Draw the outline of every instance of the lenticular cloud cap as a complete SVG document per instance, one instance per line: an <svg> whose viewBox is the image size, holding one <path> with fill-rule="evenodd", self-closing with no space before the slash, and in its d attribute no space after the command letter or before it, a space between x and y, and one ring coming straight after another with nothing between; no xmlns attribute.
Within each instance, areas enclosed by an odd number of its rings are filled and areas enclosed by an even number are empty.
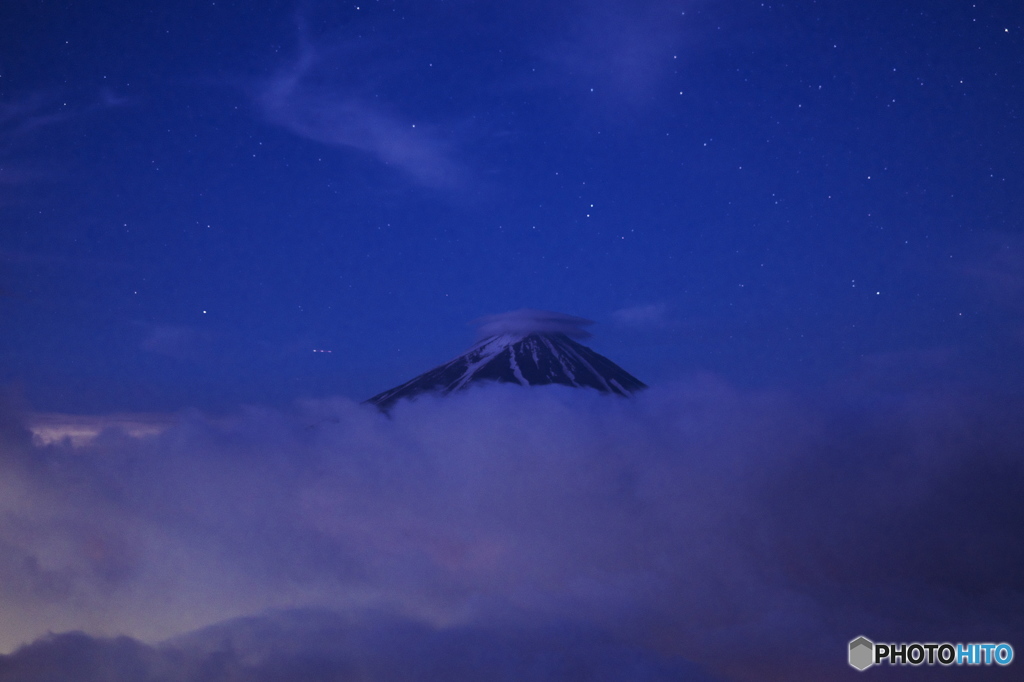
<svg viewBox="0 0 1024 682"><path fill-rule="evenodd" d="M560 333L573 338L587 338L592 335L583 327L593 325L593 320L556 312L531 309L521 309L505 313L485 316L472 321L478 328L478 335L481 339L505 334L524 335L539 333Z"/></svg>

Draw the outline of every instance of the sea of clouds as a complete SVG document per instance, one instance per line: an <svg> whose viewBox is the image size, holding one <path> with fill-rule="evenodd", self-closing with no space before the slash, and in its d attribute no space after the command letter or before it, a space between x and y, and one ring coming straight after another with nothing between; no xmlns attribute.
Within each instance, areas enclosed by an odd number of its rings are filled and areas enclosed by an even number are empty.
<svg viewBox="0 0 1024 682"><path fill-rule="evenodd" d="M345 399L304 403L288 411L248 408L223 418L185 412L163 433L135 435L114 427L87 442L34 440L22 414L9 405L0 411L0 610L0 680L712 680L821 680L857 676L846 664L846 642L862 634L876 641L1007 641L1024 651L1024 408L1012 401L958 391L803 394L741 390L708 378L648 390L628 400L560 387L487 386L449 396L399 403L389 415ZM949 669L930 673L960 679L1012 671ZM875 669L869 673L888 680L906 671Z"/></svg>

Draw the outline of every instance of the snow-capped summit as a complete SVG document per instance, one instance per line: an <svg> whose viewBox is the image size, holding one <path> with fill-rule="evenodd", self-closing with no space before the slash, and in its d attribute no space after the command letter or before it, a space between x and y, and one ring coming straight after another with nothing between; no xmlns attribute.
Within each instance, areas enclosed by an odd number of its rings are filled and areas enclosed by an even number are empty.
<svg viewBox="0 0 1024 682"><path fill-rule="evenodd" d="M448 393L482 381L494 381L528 386L552 384L589 388L625 396L647 386L608 359L569 337L584 338L590 335L583 327L592 323L582 318L546 311L520 310L500 315L490 316L477 320L481 339L464 354L401 385L370 398L367 402L386 410L399 400L427 392Z"/></svg>

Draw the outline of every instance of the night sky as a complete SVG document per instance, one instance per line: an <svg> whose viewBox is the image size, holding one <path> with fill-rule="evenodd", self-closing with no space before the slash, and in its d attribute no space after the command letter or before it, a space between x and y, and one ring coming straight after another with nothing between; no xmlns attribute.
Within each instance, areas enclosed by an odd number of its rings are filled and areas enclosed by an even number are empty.
<svg viewBox="0 0 1024 682"><path fill-rule="evenodd" d="M594 346L651 384L707 371L750 386L841 381L873 358L901 357L900 366L954 362L962 374L1012 390L1020 381L1022 258L1022 11L1013 3L928 2L829 3L689 2L613 3L262 3L258 11L249 4L8 2L0 17L8 37L0 48L0 232L3 382L17 386L36 409L65 411L229 409L240 404L285 405L300 397L366 397L460 353L472 341L469 320L527 306L596 319Z"/></svg>
<svg viewBox="0 0 1024 682"><path fill-rule="evenodd" d="M586 660L585 679L830 680L847 673L845 643L855 637L1012 642L1024 655L1024 505L1024 7L1019 2L682 0L562 2L165 2L5 0L0 6L0 606L0 652L37 642L0 661L0 680L33 680L34 662L90 656L119 660L133 680L180 635L182 679L274 679L275 672L373 670L374 679L546 679L572 679ZM594 319L592 346L652 388L633 400L607 399L582 390L493 388L400 406L389 419L357 403L460 354L473 342L472 320L525 307ZM267 643L305 638L307 658L274 663L243 656L215 676L201 629L237 617L263 618ZM40 437L40 426L93 425L94 440ZM72 630L78 639L35 639ZM401 665L380 658L396 646Z"/></svg>

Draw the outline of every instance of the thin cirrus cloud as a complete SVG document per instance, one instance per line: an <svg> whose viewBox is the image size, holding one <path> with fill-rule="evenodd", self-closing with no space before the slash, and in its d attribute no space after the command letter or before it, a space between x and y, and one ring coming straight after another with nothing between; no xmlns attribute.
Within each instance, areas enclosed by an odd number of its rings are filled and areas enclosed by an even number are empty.
<svg viewBox="0 0 1024 682"><path fill-rule="evenodd" d="M0 651L42 638L0 661L0 679L43 680L42 672L15 677L11 669L46 671L72 654L132 671L133 660L186 670L232 663L218 679L279 679L315 669L343 680L350 670L376 671L363 679L430 679L464 664L471 667L450 679L555 679L575 669L586 679L843 680L847 641L860 634L897 641L1017 641L1024 633L1021 615L1022 501L1020 406L942 389L892 402L890 389L805 399L782 392L742 391L712 380L653 388L627 401L567 388L484 387L458 395L398 404L390 417L345 400L307 403L290 413L252 408L214 420L193 412L134 438L113 423L92 439L34 440L16 412L0 409L0 604ZM610 652L601 666L588 668L594 651ZM46 633L75 631L88 635L46 638ZM963 671L933 671L939 680ZM102 640L124 633L134 640Z"/></svg>
<svg viewBox="0 0 1024 682"><path fill-rule="evenodd" d="M43 92L38 92L25 96L0 102L0 206L13 201L12 190L42 180L48 179L49 175L39 170L31 159L18 158L19 149L41 130L58 124L70 118L71 114L67 111L60 111L54 104L51 97Z"/></svg>
<svg viewBox="0 0 1024 682"><path fill-rule="evenodd" d="M211 346L212 338L210 334L194 327L175 325L152 325L140 345L143 350L160 355L181 359L193 359L203 354Z"/></svg>
<svg viewBox="0 0 1024 682"><path fill-rule="evenodd" d="M519 90L526 83L547 83L564 93L594 90L613 97L609 101L644 106L677 63L672 56L681 39L677 8L660 1L640 9L614 1L591 6L544 9L536 20L548 25L539 39L528 44L510 43L494 17L481 18L475 40L489 40L510 53L533 54L522 63L547 63L546 77L533 72L517 73L502 63L477 72L463 64L478 99L452 101L443 81L431 93L414 74L419 64L428 60L414 56L424 43L432 46L429 50L443 53L466 36L442 34L447 41L439 39L428 29L415 30L405 26L392 28L408 39L396 44L363 36L316 43L299 20L299 46L296 56L256 88L252 97L265 120L298 136L336 148L360 152L400 172L422 187L455 192L476 183L467 160L467 149L475 146L439 125L437 108L445 109L456 130L465 130L467 120L505 119L505 112L486 109L503 100L495 94ZM407 114L414 106L416 111L432 111L435 120L421 120ZM517 11L510 10L509 20L524 20Z"/></svg>
<svg viewBox="0 0 1024 682"><path fill-rule="evenodd" d="M1002 233L985 234L979 246L975 248L977 255L968 259L968 266L958 266L958 271L984 284L988 296L1005 305L1019 309L1024 307L1024 238L1018 235Z"/></svg>
<svg viewBox="0 0 1024 682"><path fill-rule="evenodd" d="M560 25L560 30L537 50L539 56L551 65L564 84L600 95L612 95L613 101L641 105L649 102L672 69L680 65L678 59L684 33L682 19L685 14L677 3L655 2L639 4L613 1L586 4L568 15Z"/></svg>
<svg viewBox="0 0 1024 682"><path fill-rule="evenodd" d="M648 328L661 328L671 325L668 316L668 306L662 303L640 305L616 310L611 314L615 323L625 327Z"/></svg>
<svg viewBox="0 0 1024 682"><path fill-rule="evenodd" d="M465 183L465 170L457 160L451 143L432 131L428 124L418 123L358 94L355 88L332 87L317 79L317 71L333 59L340 59L338 50L318 52L313 46L305 45L297 59L264 84L257 94L257 102L266 120L302 137L333 147L358 151L370 155L384 165L394 167L422 186L435 189L456 190Z"/></svg>
<svg viewBox="0 0 1024 682"><path fill-rule="evenodd" d="M0 206L11 203L17 203L21 191L34 184L61 178L63 171L56 170L53 163L26 151L34 140L48 130L69 122L79 117L92 115L127 105L131 102L105 89L97 99L74 98L53 90L40 89L36 91L0 100Z"/></svg>
<svg viewBox="0 0 1024 682"><path fill-rule="evenodd" d="M0 151L7 151L35 131L61 122L74 115L67 109L55 104L55 97L41 91L12 100L0 103Z"/></svg>
<svg viewBox="0 0 1024 682"><path fill-rule="evenodd" d="M15 151L22 143L28 140L38 132L78 117L120 108L131 104L132 100L118 95L111 90L103 89L97 97L83 98L73 98L69 101L68 96L57 91L40 90L0 102L0 158Z"/></svg>

